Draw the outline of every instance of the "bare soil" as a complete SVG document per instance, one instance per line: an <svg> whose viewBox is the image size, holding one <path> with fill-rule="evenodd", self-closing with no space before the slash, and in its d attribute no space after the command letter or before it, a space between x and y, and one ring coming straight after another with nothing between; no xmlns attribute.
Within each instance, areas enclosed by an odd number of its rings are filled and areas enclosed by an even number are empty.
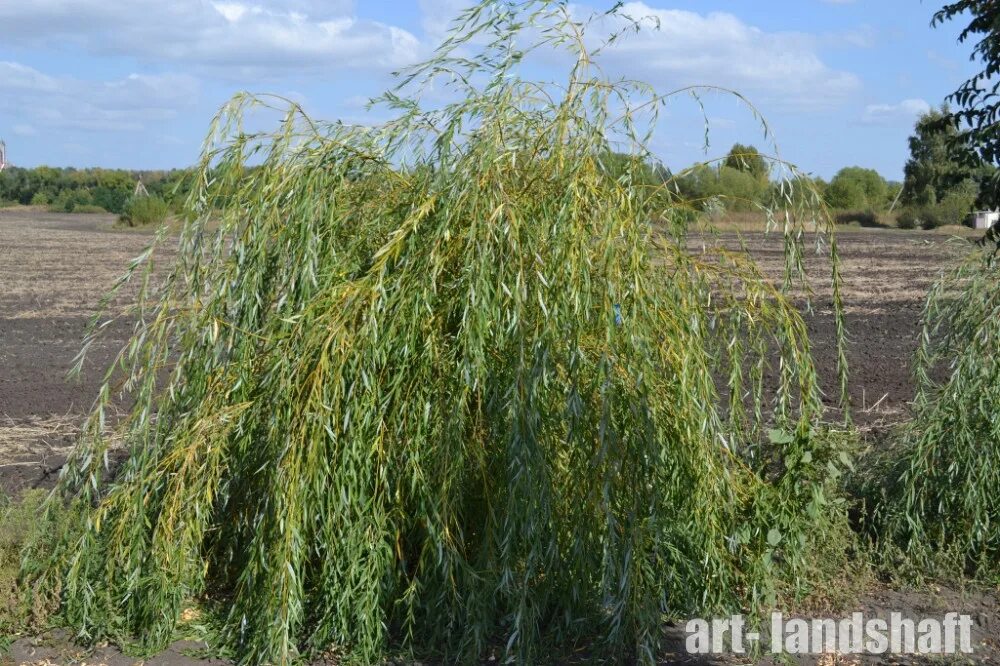
<svg viewBox="0 0 1000 666"><path fill-rule="evenodd" d="M83 336L101 298L123 272L129 260L139 254L151 240L149 236L114 231L114 218L106 215L63 215L17 210L0 210L0 493L14 494L26 488L51 485L66 453L74 441L80 423L92 404L104 370L109 366L129 335L130 324L124 321L112 325L103 339L90 349L79 381L67 381L67 375L80 349ZM134 292L127 287L110 305L109 314L119 313Z"/></svg>
<svg viewBox="0 0 1000 666"><path fill-rule="evenodd" d="M93 400L102 375L128 337L131 325L123 320L111 327L101 343L90 350L80 382L69 383L64 379L80 347L82 336L99 300L132 259L150 243L149 235L115 229L111 216L61 215L19 210L0 210L0 494L15 495L27 488L51 486ZM850 339L851 395L855 420L876 441L904 417L914 392L909 363L916 346L923 297L931 283L969 242L934 234L871 229L838 234ZM946 587L911 591L880 588L870 590L855 607L841 610L844 616L855 610L882 617L895 610L909 617L937 616L949 611L970 613L977 622L975 662L1000 664L1000 650L995 637L1000 627L1000 595L997 590L960 591ZM828 264L821 261L809 272L816 285L815 313L807 319L830 407L837 406L836 353ZM130 664L135 662L114 649L80 650L62 633L17 640L0 663L47 663ZM751 252L773 273L780 273L782 255L781 242L758 234L749 239ZM189 645L182 644L147 664L206 664L188 654ZM676 654L665 655L663 663L748 663L732 658L697 662ZM120 312L135 292L127 287L111 305L111 313ZM880 663L924 663L899 657ZM800 663L859 663L852 661L804 661Z"/></svg>
<svg viewBox="0 0 1000 666"><path fill-rule="evenodd" d="M865 432L883 433L885 428L904 419L914 394L911 360L918 345L922 307L928 288L971 247L971 238L916 231L869 229L861 231L839 231L837 240L848 341L847 357L850 374L849 394L853 418ZM839 405L840 391L836 371L837 357L835 324L830 263L821 254L807 258L807 272L815 293L811 300L812 312L805 317L828 407L834 409ZM743 239L750 252L770 275L782 275L784 256L780 240L756 233ZM721 240L735 246L735 237Z"/></svg>

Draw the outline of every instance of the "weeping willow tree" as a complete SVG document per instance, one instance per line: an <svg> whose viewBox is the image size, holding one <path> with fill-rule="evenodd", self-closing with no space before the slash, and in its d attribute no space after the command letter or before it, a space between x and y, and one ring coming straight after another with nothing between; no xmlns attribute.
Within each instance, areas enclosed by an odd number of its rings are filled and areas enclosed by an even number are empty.
<svg viewBox="0 0 1000 666"><path fill-rule="evenodd" d="M562 3L490 1L466 11L432 59L406 73L399 88L383 98L394 119L371 127L318 123L293 104L243 95L224 108L212 126L175 258L162 279L153 279L160 238L122 280L140 282L134 335L111 371L53 500L83 506L84 522L65 532L59 546L27 557L37 588L59 595L65 620L90 639L138 637L149 651L167 643L191 600L217 604L226 641L245 663L285 663L332 647L367 662L396 649L468 660L496 651L525 660L586 643L589 650L650 660L656 652L663 618L722 609L760 609L820 582L821 558L842 548L843 513L832 488L840 453L820 429L823 407L800 301L805 216L776 219L787 257L786 281L765 276L746 253L717 244L694 251L669 183L650 181L647 146L664 98L643 84L608 79L596 64L597 47ZM566 82L546 85L518 77L520 62L540 47L572 55ZM285 110L274 132L252 133L243 124L261 105ZM426 111L414 92L434 88L457 101ZM120 391L135 405L113 429L106 411ZM124 441L128 456L114 475L108 469L113 439ZM635 26L615 11L592 20L630 30ZM608 167L608 154L631 154Z"/></svg>
<svg viewBox="0 0 1000 666"><path fill-rule="evenodd" d="M891 556L902 557L927 570L982 575L995 579L1000 557L1000 420L997 416L1000 392L1000 273L996 246L970 254L956 269L942 277L932 288L924 307L922 340L914 363L918 386L912 420L902 432L902 451L887 478L892 480L877 526L882 531Z"/></svg>

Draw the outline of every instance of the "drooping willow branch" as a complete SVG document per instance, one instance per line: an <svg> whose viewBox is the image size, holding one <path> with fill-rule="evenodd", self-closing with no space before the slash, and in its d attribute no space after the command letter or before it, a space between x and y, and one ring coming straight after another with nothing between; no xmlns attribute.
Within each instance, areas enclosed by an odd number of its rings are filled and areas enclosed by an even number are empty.
<svg viewBox="0 0 1000 666"><path fill-rule="evenodd" d="M226 639L246 663L285 663L332 646L374 662L393 646L455 659L481 657L495 646L526 661L585 641L614 655L653 659L663 615L748 606L758 609L817 583L815 561L845 521L835 496L836 447L822 433L823 404L794 280L775 285L743 251L693 251L687 207L667 183L649 184L648 142L658 119L641 128L636 108L659 108L664 100L647 86L603 78L582 26L559 3L487 1L466 12L436 57L415 68L383 102L398 115L376 127L320 123L292 104L274 133L247 133L245 118L268 100L243 94L226 106L211 126L173 267L158 281L149 262L137 261L127 279L142 279L133 338L122 352L60 482L59 494L85 507L86 523L66 532L56 553L34 553L38 587L59 590L66 619L90 636L139 636L150 650L167 642L192 598L225 599ZM552 85L519 79L525 37L575 57L567 83ZM113 479L107 470L106 408L121 373L134 408L117 430L128 446L128 458ZM789 275L802 272L805 219L826 219L803 211L778 219ZM433 81L456 93L453 101L426 111L417 98ZM620 144L631 147L627 159L610 159Z"/></svg>

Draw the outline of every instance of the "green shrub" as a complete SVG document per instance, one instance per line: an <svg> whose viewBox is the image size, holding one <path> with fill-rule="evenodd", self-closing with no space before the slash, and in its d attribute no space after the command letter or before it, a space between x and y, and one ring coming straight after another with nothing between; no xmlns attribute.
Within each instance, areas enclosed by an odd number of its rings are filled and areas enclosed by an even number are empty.
<svg viewBox="0 0 1000 666"><path fill-rule="evenodd" d="M71 191L64 191L51 200L47 207L48 212L63 213L72 212L76 204Z"/></svg>
<svg viewBox="0 0 1000 666"><path fill-rule="evenodd" d="M852 180L842 179L835 178L829 185L826 190L826 201L828 205L834 208L851 208L862 207L867 204L867 198L860 183Z"/></svg>
<svg viewBox="0 0 1000 666"><path fill-rule="evenodd" d="M57 195L48 205L49 212L66 213L70 213L75 212L78 206L89 206L93 205L93 201L89 192L85 190L64 190Z"/></svg>
<svg viewBox="0 0 1000 666"><path fill-rule="evenodd" d="M918 227L929 230L944 226L967 224L971 212L975 195L960 191L949 194L939 203L920 206L908 206L901 211L897 220L897 226L904 229L913 229Z"/></svg>
<svg viewBox="0 0 1000 666"><path fill-rule="evenodd" d="M936 205L923 206L919 210L919 216L922 230L932 230L942 226L953 224L947 210L942 209Z"/></svg>
<svg viewBox="0 0 1000 666"><path fill-rule="evenodd" d="M126 204L120 220L128 226L135 227L162 224L167 218L169 211L168 204L158 197L153 196L133 197Z"/></svg>
<svg viewBox="0 0 1000 666"><path fill-rule="evenodd" d="M928 230L948 225L960 225L966 223L979 195L979 189L977 184L971 180L967 180L947 193L940 201L918 205L909 205L900 214L898 225L902 228L912 229L918 226Z"/></svg>
<svg viewBox="0 0 1000 666"><path fill-rule="evenodd" d="M927 297L921 339L915 362L917 391L913 406L914 415L900 436L898 457L870 483L879 508L873 524L893 567L909 562L914 569L932 573L944 566L947 573L981 575L994 582L1000 581L1000 505L997 494L1000 484L1000 420L996 417L1000 399L1000 357L997 353L997 342L1000 338L1000 268L992 248L970 254L960 267L936 283Z"/></svg>
<svg viewBox="0 0 1000 666"><path fill-rule="evenodd" d="M901 229L912 230L922 225L920 213L916 208L910 207L906 207L900 211L897 217L897 227Z"/></svg>
<svg viewBox="0 0 1000 666"><path fill-rule="evenodd" d="M703 207L707 205L714 206L721 202L727 210L740 211L752 210L760 205L769 189L768 183L759 179L751 173L727 166L714 167L706 165L699 165L678 179L678 187L685 198L701 202Z"/></svg>
<svg viewBox="0 0 1000 666"><path fill-rule="evenodd" d="M30 206L48 206L50 202L49 195L45 192L40 191L35 193L32 197L30 201Z"/></svg>
<svg viewBox="0 0 1000 666"><path fill-rule="evenodd" d="M650 195L639 109L660 101L649 89L601 77L562 4L487 2L464 12L461 33L384 100L400 115L383 126L317 122L292 105L274 134L245 134L251 111L275 101L240 95L215 120L179 240L168 241L178 259L160 280L147 280L157 244L127 274L140 284L134 334L111 372L58 485L87 512L81 530L28 559L45 566L38 587L61 590L66 621L95 639L136 635L149 651L167 643L192 596L223 601L226 633L244 663L284 663L333 647L350 659L379 662L390 648L437 655L447 661L476 661L492 652L530 664L586 643L591 653L620 661L654 661L664 616L770 608L777 598L826 588L823 560L845 553L845 506L837 497L837 473L845 465L838 440L819 428L824 406L797 292L777 289L747 253L720 252L708 261L678 226L665 235L652 225L665 199ZM538 84L516 76L523 54L508 44L541 34L577 57L568 85ZM118 385L127 388L133 411L117 432L131 453L118 476L109 479L105 411ZM427 112L406 100L443 78L460 87L455 104ZM803 216L793 215L780 239L791 272L803 260ZM634 157L606 165L616 141L636 146ZM770 364L780 369L771 388L756 374Z"/></svg>
<svg viewBox="0 0 1000 666"><path fill-rule="evenodd" d="M978 195L978 185L968 182L961 187L947 193L938 203L922 207L924 219L924 228L929 229L947 225L960 225L966 222L972 210Z"/></svg>
<svg viewBox="0 0 1000 666"><path fill-rule="evenodd" d="M103 214L109 212L97 205L81 204L83 205L76 205L73 211L74 213L83 214Z"/></svg>
<svg viewBox="0 0 1000 666"><path fill-rule="evenodd" d="M54 547L61 531L64 536L75 531L74 518L79 518L57 507L51 507L45 516L42 512L42 504L47 494L44 490L29 491L16 500L0 496L0 645L4 638L28 629L42 626L56 607L56 601L53 597L35 596L31 589L22 585L20 571L22 550L29 545L42 551Z"/></svg>
<svg viewBox="0 0 1000 666"><path fill-rule="evenodd" d="M873 227L880 226L881 222L879 214L873 211L870 210L866 211L842 211L835 214L835 221L839 224L843 225L850 224L857 224L863 227Z"/></svg>
<svg viewBox="0 0 1000 666"><path fill-rule="evenodd" d="M106 182L104 185L96 187L93 192L93 198L94 204L100 207L108 212L120 215L124 213L126 206L131 198L134 186L131 179L120 179L124 181L113 186ZM101 180L108 181L107 177Z"/></svg>

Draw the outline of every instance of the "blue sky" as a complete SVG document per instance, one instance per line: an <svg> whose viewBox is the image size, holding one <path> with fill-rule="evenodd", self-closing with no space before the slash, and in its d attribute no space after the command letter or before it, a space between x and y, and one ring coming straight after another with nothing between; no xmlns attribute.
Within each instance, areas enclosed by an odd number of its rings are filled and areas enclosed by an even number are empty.
<svg viewBox="0 0 1000 666"><path fill-rule="evenodd" d="M211 115L236 91L274 92L296 98L313 116L373 123L379 117L366 115L363 101L392 85L391 71L424 58L440 39L449 18L466 3L461 0L390 1L386 0L120 0L0 0L0 136L7 141L10 161L22 165L170 168L194 163ZM938 104L972 71L967 48L956 44L958 25L929 28L937 0L645 0L626 4L630 16L657 16L661 30L644 32L607 56L610 72L646 80L664 91L695 83L727 86L747 94L771 124L781 156L803 169L828 178L844 165L875 167L888 178L901 179L908 135L918 113ZM758 125L732 100L720 95L706 100L712 131L708 155L701 148L701 122L694 104L677 102L664 115L653 148L672 169L724 153L735 141L765 146ZM579 9L607 9L612 4L588 0Z"/></svg>

